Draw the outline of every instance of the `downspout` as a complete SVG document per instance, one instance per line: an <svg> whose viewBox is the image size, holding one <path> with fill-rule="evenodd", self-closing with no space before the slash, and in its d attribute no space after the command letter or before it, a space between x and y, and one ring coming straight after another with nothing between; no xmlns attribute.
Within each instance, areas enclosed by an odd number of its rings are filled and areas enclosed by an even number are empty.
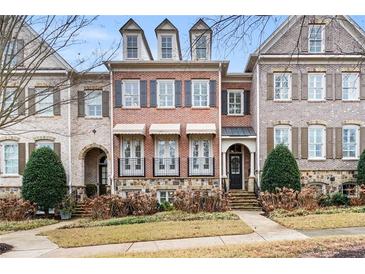
<svg viewBox="0 0 365 274"><path fill-rule="evenodd" d="M259 55L256 65L256 73L257 77L256 82L256 113L257 117L256 118L256 153L257 171L257 183L259 187L261 186L260 179L260 74L259 65L260 57Z"/></svg>
<svg viewBox="0 0 365 274"><path fill-rule="evenodd" d="M221 124L221 84L221 76L222 64L220 61L219 66L219 71L218 88L218 92L219 96L218 101L218 106L219 114L218 112L219 118L218 132L219 144L219 155L218 159L219 173L219 187L221 191L222 189L222 174L221 160L222 156L221 147L222 143L221 132L222 129Z"/></svg>
<svg viewBox="0 0 365 274"><path fill-rule="evenodd" d="M115 190L114 173L114 151L113 136L114 138L113 131L113 113L114 107L113 109L114 104L113 99L114 98L113 93L113 73L109 65L110 75L110 94L109 92L110 100L110 109L109 107L110 115L109 113L110 119L110 151L111 151L110 155L111 159L111 177L110 175L111 183L111 194L115 194Z"/></svg>
<svg viewBox="0 0 365 274"><path fill-rule="evenodd" d="M69 177L69 194L72 194L72 151L71 147L72 143L72 130L71 126L72 112L71 106L72 102L71 97L72 96L71 91L71 82L69 78L68 82L69 86L68 87L68 101L69 99L68 108L68 156L68 163L69 169L68 167Z"/></svg>

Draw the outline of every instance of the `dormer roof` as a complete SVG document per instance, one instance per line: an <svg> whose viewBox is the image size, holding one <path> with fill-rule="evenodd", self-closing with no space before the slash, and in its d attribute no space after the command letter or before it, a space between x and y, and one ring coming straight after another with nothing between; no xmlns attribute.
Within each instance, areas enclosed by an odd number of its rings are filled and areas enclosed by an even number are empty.
<svg viewBox="0 0 365 274"><path fill-rule="evenodd" d="M146 38L143 30L131 17L120 29L119 31L122 35L127 32L134 32L141 33L142 39L145 46L147 50L150 60L153 60L153 57L150 49Z"/></svg>
<svg viewBox="0 0 365 274"><path fill-rule="evenodd" d="M212 32L211 28L208 26L202 18L200 18L192 27L189 31L190 32L196 30L204 30Z"/></svg>
<svg viewBox="0 0 365 274"><path fill-rule="evenodd" d="M155 28L155 32L156 36L157 36L159 32L172 32L176 34L177 48L179 56L179 59L182 60L181 47L180 45L179 32L175 25L169 20L166 18Z"/></svg>

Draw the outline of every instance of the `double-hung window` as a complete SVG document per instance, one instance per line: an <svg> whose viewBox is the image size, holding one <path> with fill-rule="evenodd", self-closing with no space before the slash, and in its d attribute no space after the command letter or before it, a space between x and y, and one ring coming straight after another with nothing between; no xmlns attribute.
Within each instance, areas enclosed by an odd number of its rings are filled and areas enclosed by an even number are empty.
<svg viewBox="0 0 365 274"><path fill-rule="evenodd" d="M342 99L351 101L352 100L359 100L359 73L343 73L342 76Z"/></svg>
<svg viewBox="0 0 365 274"><path fill-rule="evenodd" d="M93 91L88 91L86 94L85 100L86 108L86 116L89 117L102 117L102 91L100 90L97 90Z"/></svg>
<svg viewBox="0 0 365 274"><path fill-rule="evenodd" d="M196 58L199 59L207 59L207 36L203 35L200 35L196 40Z"/></svg>
<svg viewBox="0 0 365 274"><path fill-rule="evenodd" d="M37 88L35 92L36 92L36 113L40 115L41 116L52 116L54 115L53 106L54 105L53 96L52 90L47 88Z"/></svg>
<svg viewBox="0 0 365 274"><path fill-rule="evenodd" d="M291 100L291 74L289 73L275 73L274 76L274 100L282 101L286 101Z"/></svg>
<svg viewBox="0 0 365 274"><path fill-rule="evenodd" d="M18 107L16 101L16 95L17 89L15 88L6 88L4 94L3 93L4 99L4 115L16 115L18 111L17 112Z"/></svg>
<svg viewBox="0 0 365 274"><path fill-rule="evenodd" d="M156 157L154 163L154 176L179 176L179 162L178 143L177 139L165 138L160 137L156 141L156 151L155 155Z"/></svg>
<svg viewBox="0 0 365 274"><path fill-rule="evenodd" d="M243 115L243 91L228 91L228 114L231 115Z"/></svg>
<svg viewBox="0 0 365 274"><path fill-rule="evenodd" d="M325 157L325 144L326 146L325 139L326 141L325 132L325 127L323 126L310 126L308 130L308 140L309 142L308 146L309 154L309 159L324 159Z"/></svg>
<svg viewBox="0 0 365 274"><path fill-rule="evenodd" d="M211 149L212 151L212 143L210 138L192 138L190 142L190 148L189 171L189 176L197 176L204 175L211 176L214 172L213 159L211 155L212 154Z"/></svg>
<svg viewBox="0 0 365 274"><path fill-rule="evenodd" d="M17 175L18 173L18 144L14 142L7 142L2 144L3 150L2 159L2 164L3 168L2 168L4 175Z"/></svg>
<svg viewBox="0 0 365 274"><path fill-rule="evenodd" d="M193 80L192 83L192 106L195 107L208 107L209 105L209 80Z"/></svg>
<svg viewBox="0 0 365 274"><path fill-rule="evenodd" d="M172 57L172 36L170 35L165 35L161 36L161 55L162 59L171 59Z"/></svg>
<svg viewBox="0 0 365 274"><path fill-rule="evenodd" d="M325 85L326 87L325 80L325 74L323 73L309 73L308 76L308 100L317 101L325 100Z"/></svg>
<svg viewBox="0 0 365 274"><path fill-rule="evenodd" d="M158 107L163 108L171 108L175 106L175 95L174 84L174 80L159 80L157 81L158 91L158 101L157 103Z"/></svg>
<svg viewBox="0 0 365 274"><path fill-rule="evenodd" d="M310 25L309 27L308 44L309 42L308 48L310 53L320 53L324 52L324 25Z"/></svg>
<svg viewBox="0 0 365 274"><path fill-rule="evenodd" d="M122 103L123 107L129 108L133 108L140 107L140 81L138 80L123 80L123 85L122 83L123 90L122 95L123 93L122 99Z"/></svg>
<svg viewBox="0 0 365 274"><path fill-rule="evenodd" d="M120 160L120 176L144 176L144 169L143 146L143 139L139 137L123 137L122 142L122 157Z"/></svg>
<svg viewBox="0 0 365 274"><path fill-rule="evenodd" d="M342 142L343 148L343 158L346 159L357 159L359 156L359 127L353 125L343 126L343 132L342 134L343 138Z"/></svg>
<svg viewBox="0 0 365 274"><path fill-rule="evenodd" d="M291 130L290 126L276 126L274 129L274 145L282 144L288 147L289 150L291 150Z"/></svg>
<svg viewBox="0 0 365 274"><path fill-rule="evenodd" d="M127 58L130 59L137 59L138 57L138 36L136 35L128 35L127 38Z"/></svg>

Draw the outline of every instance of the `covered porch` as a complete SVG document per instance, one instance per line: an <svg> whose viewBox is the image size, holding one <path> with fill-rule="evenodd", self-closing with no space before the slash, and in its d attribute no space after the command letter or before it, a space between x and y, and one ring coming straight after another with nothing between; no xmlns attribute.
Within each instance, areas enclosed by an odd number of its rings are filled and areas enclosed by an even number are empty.
<svg viewBox="0 0 365 274"><path fill-rule="evenodd" d="M233 189L244 190L251 192L255 192L255 164L256 142L256 135L254 131L251 127L223 127L222 130L222 169L222 187L226 192Z"/></svg>

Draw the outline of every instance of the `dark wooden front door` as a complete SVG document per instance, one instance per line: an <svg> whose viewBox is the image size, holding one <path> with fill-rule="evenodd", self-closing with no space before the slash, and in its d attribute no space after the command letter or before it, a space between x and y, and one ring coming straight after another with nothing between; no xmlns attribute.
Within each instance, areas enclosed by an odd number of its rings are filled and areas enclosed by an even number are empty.
<svg viewBox="0 0 365 274"><path fill-rule="evenodd" d="M230 189L242 189L242 154L230 154L229 157L229 175L230 185Z"/></svg>

